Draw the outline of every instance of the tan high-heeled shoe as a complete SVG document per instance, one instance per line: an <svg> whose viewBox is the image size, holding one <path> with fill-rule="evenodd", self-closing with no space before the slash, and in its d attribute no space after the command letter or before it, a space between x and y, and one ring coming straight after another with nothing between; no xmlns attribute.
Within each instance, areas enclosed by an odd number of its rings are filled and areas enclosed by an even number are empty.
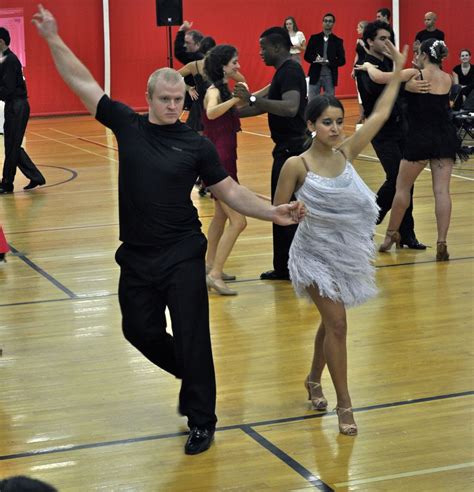
<svg viewBox="0 0 474 492"><path fill-rule="evenodd" d="M229 288L224 284L224 286L217 284L215 279L214 279L208 275L206 275L206 282L208 289L209 290L214 289L219 295L228 296L234 296L238 294L238 292Z"/></svg>
<svg viewBox="0 0 474 492"><path fill-rule="evenodd" d="M379 250L379 252L388 252L391 248L394 243L396 245L396 249L401 249L401 244L400 246L401 238L401 237L398 231L394 231L388 230L387 229L384 242L380 245Z"/></svg>
<svg viewBox="0 0 474 492"><path fill-rule="evenodd" d="M321 388L321 384L318 382L309 381L309 377L307 377L304 382L305 387L308 393L308 400L310 400L314 409L320 411L326 411L328 404L327 399L323 396L314 396L313 393L316 389Z"/></svg>
<svg viewBox="0 0 474 492"><path fill-rule="evenodd" d="M351 407L347 408L337 407L333 410L335 410L339 420L339 430L341 434L349 436L354 436L358 434L358 429L356 424L351 424L341 423L341 416L345 413L354 413Z"/></svg>
<svg viewBox="0 0 474 492"><path fill-rule="evenodd" d="M436 261L448 261L449 259L449 254L447 249L447 245L446 241L438 241L437 244L437 248Z"/></svg>
<svg viewBox="0 0 474 492"><path fill-rule="evenodd" d="M223 281L231 281L236 280L236 276L234 275L230 275L224 272L222 272L221 277ZM206 275L207 273L208 275L212 268L211 267L206 265Z"/></svg>

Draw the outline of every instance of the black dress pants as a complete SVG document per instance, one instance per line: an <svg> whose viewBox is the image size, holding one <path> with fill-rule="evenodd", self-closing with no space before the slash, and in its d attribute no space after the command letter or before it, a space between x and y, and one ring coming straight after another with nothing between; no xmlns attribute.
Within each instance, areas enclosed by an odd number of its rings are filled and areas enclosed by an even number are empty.
<svg viewBox="0 0 474 492"><path fill-rule="evenodd" d="M273 223L273 266L275 271L281 275L288 275L288 263L289 251L292 241L297 229L297 224L288 226L280 226ZM294 156L299 155L304 151L305 145L305 139L299 139L295 141L276 144L272 152L273 158L273 162L271 176L271 198L273 202L281 169L288 158ZM296 200L293 194L290 200Z"/></svg>
<svg viewBox="0 0 474 492"><path fill-rule="evenodd" d="M17 166L26 177L32 181L43 182L44 178L26 152L22 147L22 143L29 117L30 111L30 107L27 98L17 98L5 102L4 115L4 137L5 157L3 169L3 176L2 183L9 186L13 184Z"/></svg>
<svg viewBox="0 0 474 492"><path fill-rule="evenodd" d="M116 260L121 268L119 287L119 299L122 313L123 331L126 339L154 364L182 380L179 402L180 413L188 417L188 425L214 429L217 419L215 414L216 386L209 327L209 314L204 259L207 243L205 236L199 235L185 240L168 248L160 249L122 244L116 254ZM165 307L170 311L173 335L166 332Z"/></svg>
<svg viewBox="0 0 474 492"><path fill-rule="evenodd" d="M403 151L403 139L401 135L393 134L382 135L378 134L372 141L373 147L384 169L386 177L385 181L381 186L377 193L377 203L380 208L377 224L381 223L388 212L391 208L396 191L396 183ZM402 238L408 240L415 237L414 226L414 221L412 213L413 209L413 186L410 191L411 196L409 205L400 224L399 231Z"/></svg>

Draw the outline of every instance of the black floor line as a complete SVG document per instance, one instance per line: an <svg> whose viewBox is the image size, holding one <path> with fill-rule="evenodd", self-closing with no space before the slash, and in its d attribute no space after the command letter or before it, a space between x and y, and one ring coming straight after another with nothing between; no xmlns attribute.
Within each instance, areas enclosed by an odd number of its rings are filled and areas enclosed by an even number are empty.
<svg viewBox="0 0 474 492"><path fill-rule="evenodd" d="M20 252L9 243L10 250L19 258L29 266L49 281L72 299L76 299L78 296L73 292L41 268L28 258L27 256Z"/></svg>
<svg viewBox="0 0 474 492"><path fill-rule="evenodd" d="M38 267L32 262L10 245L13 253L20 258L50 281L68 295L68 298L64 299L51 299L35 301L27 301L15 303L0 304L0 308L7 307L32 304L36 304L69 300L92 300L107 297L117 296L118 294L114 293L89 296L87 295L79 295L74 293L57 281L51 276ZM376 269L401 267L408 266L424 265L428 264L437 263L435 259L423 261L410 262L376 266ZM228 282L230 284L234 284L261 281L261 278L246 278ZM449 262L446 262L446 265L458 261L470 260L474 259L473 255L468 257L450 258Z"/></svg>
<svg viewBox="0 0 474 492"><path fill-rule="evenodd" d="M78 445L67 445L7 455L0 456L0 461L44 455L86 449L144 442L184 436L188 433L186 432L177 432L165 434L144 436L140 437ZM358 408L354 408L354 412L362 412L407 405L474 395L474 390L468 391L409 400L372 405ZM224 432L230 430L246 430L243 428L252 428L262 426L275 425L283 423L296 422L317 418L321 418L328 415L334 415L334 412L320 413L315 414L277 419L243 424L237 424L228 426L218 427L215 432Z"/></svg>
<svg viewBox="0 0 474 492"><path fill-rule="evenodd" d="M320 479L314 475L302 465L287 454L249 426L242 426L242 430L259 444L271 453L278 458L304 478L308 482L317 489L326 492L333 492L333 489L330 487Z"/></svg>

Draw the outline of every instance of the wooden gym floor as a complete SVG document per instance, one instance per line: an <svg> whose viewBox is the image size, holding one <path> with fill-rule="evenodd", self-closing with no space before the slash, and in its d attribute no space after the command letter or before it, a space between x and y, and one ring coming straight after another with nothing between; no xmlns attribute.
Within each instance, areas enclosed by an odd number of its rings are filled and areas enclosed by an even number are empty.
<svg viewBox="0 0 474 492"><path fill-rule="evenodd" d="M319 319L314 306L295 298L290 282L260 282L259 273L271 268L271 224L250 219L225 268L237 276L238 297L226 298L210 293L211 325L218 386L218 426L215 442L209 451L193 458L183 454L186 424L176 411L179 382L152 365L122 338L117 294L118 268L113 259L118 243L116 144L113 135L88 116L30 120L25 147L47 178L47 186L24 193L25 177L17 175L15 195L0 196L0 218L13 252L0 270L0 369L0 478L22 474L48 481L62 491L300 491L304 490L415 491L464 491L473 489L473 232L474 160L456 166L452 180L453 215L449 236L450 262L434 262L436 233L430 171L423 172L415 187L415 219L418 238L431 246L425 251L403 250L377 256L379 297L349 312L349 381L360 434L355 438L339 435L335 413L320 414L309 408L303 384L311 359L314 335ZM243 131L239 136L239 175L242 183L262 195L268 195L272 145L265 116L242 121ZM376 191L383 179L382 169L369 146L354 164L369 186ZM206 232L212 213L212 199L192 193ZM354 130L357 110L355 101L345 101L347 133ZM331 409L335 404L335 394L327 372L322 381ZM385 225L379 227L376 240L381 240Z"/></svg>

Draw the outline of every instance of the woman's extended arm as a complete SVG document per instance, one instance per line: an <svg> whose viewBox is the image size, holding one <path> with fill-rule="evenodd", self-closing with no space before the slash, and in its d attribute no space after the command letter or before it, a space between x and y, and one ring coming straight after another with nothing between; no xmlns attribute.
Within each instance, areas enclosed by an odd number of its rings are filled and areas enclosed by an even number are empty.
<svg viewBox="0 0 474 492"><path fill-rule="evenodd" d="M387 41L387 48L389 49L394 61L394 72L392 72L391 80L381 95L378 99L373 111L362 127L351 137L342 143L340 148L347 157L350 162L362 151L378 132L390 115L397 96L402 79L401 73L407 57L408 46L404 46L403 53L398 52L394 45L389 41Z"/></svg>
<svg viewBox="0 0 474 492"><path fill-rule="evenodd" d="M204 108L205 108L207 117L211 120L216 119L223 115L240 101L240 99L236 97L232 97L232 98L224 102L220 102L220 97L219 90L214 87L210 87L207 91L204 101Z"/></svg>
<svg viewBox="0 0 474 492"><path fill-rule="evenodd" d="M354 68L357 70L363 70L367 71L369 76L372 81L378 84L388 84L391 80L393 76L394 72L384 72L379 69L374 65L369 62L365 62L363 65L358 65ZM419 73L418 69L410 68L401 71L400 76L402 82L406 82Z"/></svg>
<svg viewBox="0 0 474 492"><path fill-rule="evenodd" d="M197 69L196 64L199 62L195 61L193 61L188 63L179 69L178 72L184 77L188 76L189 75L193 75L193 76L197 74Z"/></svg>

